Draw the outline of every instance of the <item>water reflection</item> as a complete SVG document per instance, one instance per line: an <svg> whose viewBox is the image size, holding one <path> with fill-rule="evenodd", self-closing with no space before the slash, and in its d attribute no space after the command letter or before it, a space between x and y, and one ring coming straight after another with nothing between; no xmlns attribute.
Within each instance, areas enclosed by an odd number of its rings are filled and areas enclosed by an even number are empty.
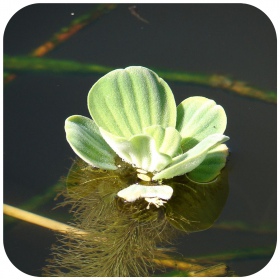
<svg viewBox="0 0 280 280"><path fill-rule="evenodd" d="M174 192L172 197L166 205L165 213L167 218L172 225L178 229L190 232L205 230L212 226L219 216L227 200L229 190L227 169L224 169L220 176L217 177L214 181L207 183L199 184L190 180L185 176L181 176L168 183L173 188Z"/></svg>
<svg viewBox="0 0 280 280"><path fill-rule="evenodd" d="M148 276L164 268L158 260L170 251L170 246L176 244L176 237L187 232L193 232L207 229L213 224L221 212L228 196L228 184L227 175L225 171L211 183L199 184L191 181L185 176L178 177L174 180L168 180L164 182L172 187L174 191L172 198L163 206L158 208L152 204L147 210L148 202L143 199L139 199L132 203L126 202L117 196L118 191L132 184L138 183L135 169L120 160L118 164L119 168L115 171L106 171L91 167L78 158L73 164L66 180L67 188L63 194L65 199L60 206L69 206L74 217L70 224L88 233L82 236L72 232L66 235L59 235L57 244L52 247L52 255L47 265L44 269L44 276Z"/></svg>

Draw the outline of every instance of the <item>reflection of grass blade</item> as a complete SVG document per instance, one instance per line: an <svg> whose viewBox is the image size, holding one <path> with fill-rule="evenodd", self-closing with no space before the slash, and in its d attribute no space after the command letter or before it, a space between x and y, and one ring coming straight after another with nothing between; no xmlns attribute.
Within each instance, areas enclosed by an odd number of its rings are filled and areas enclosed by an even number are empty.
<svg viewBox="0 0 280 280"><path fill-rule="evenodd" d="M186 270L184 271L176 270L163 274L159 275L162 277L216 277L227 276L231 276L232 273L228 271L228 267L224 264L223 263L219 264L207 267L204 267L199 270Z"/></svg>
<svg viewBox="0 0 280 280"><path fill-rule="evenodd" d="M11 81L15 79L16 75L12 73L6 72L4 72L4 81L5 83L9 83Z"/></svg>
<svg viewBox="0 0 280 280"><path fill-rule="evenodd" d="M227 76L219 75L214 74L210 75L191 73L169 71L155 70L158 75L164 79L177 82L183 82L198 85L209 86L215 88L219 88L228 90L239 94L245 96L255 98L269 102L276 103L277 96L275 92L269 91L264 91L254 87L248 85L242 81L234 80Z"/></svg>
<svg viewBox="0 0 280 280"><path fill-rule="evenodd" d="M98 5L94 5L94 8L87 13L75 19L66 27L61 28L58 32L53 35L50 39L43 44L38 47L29 54L34 57L41 57L43 56L68 39L86 26L90 23L97 20L103 15L109 12L118 6L115 4L100 4ZM6 73L4 77L4 82L7 83L13 80L17 76L12 73Z"/></svg>
<svg viewBox="0 0 280 280"><path fill-rule="evenodd" d="M204 268L204 269L197 271L189 272L189 276L194 277L209 277L226 276L230 276L230 273L228 272L228 268L225 264L221 263L222 264L219 264Z"/></svg>
<svg viewBox="0 0 280 280"><path fill-rule="evenodd" d="M228 77L220 75L208 75L184 72L177 72L166 70L152 69L162 78L168 81L177 82L181 82L189 84L205 86L224 89L247 97L256 98L268 102L277 103L277 96L275 92L261 90L246 84L245 82L233 80ZM85 64L68 60L59 60L21 56L9 57L11 56L5 56L4 61L4 67L6 71L25 72L48 72L65 74L66 73L74 73L89 74L93 73L100 74L105 74L114 69L114 67L104 66L96 64Z"/></svg>
<svg viewBox="0 0 280 280"><path fill-rule="evenodd" d="M225 221L214 225L214 228L224 230L238 231L251 232L262 234L275 234L276 232L276 227L272 225L261 225L257 227L247 224L241 221Z"/></svg>
<svg viewBox="0 0 280 280"><path fill-rule="evenodd" d="M39 57L43 56L50 51L63 42L68 39L91 22L96 20L106 13L114 9L118 5L114 4L98 4L100 5L95 5L93 9L87 13L73 20L69 25L69 26L61 28L59 32L55 33L49 40L31 52L31 56Z"/></svg>
<svg viewBox="0 0 280 280"><path fill-rule="evenodd" d="M40 72L65 73L83 73L81 74L92 73L103 74L108 72L114 69L114 68L99 65L95 64L84 64L77 62L73 61L59 60L42 58L38 58L25 56L17 56L13 57L5 55L4 60L4 66L5 70L11 70L17 72Z"/></svg>
<svg viewBox="0 0 280 280"><path fill-rule="evenodd" d="M228 272L228 269L226 265L224 264L219 264L208 267L203 267L202 269L193 271L191 270L179 271L181 270L175 270L159 275L161 277L215 277L228 276L232 276L231 273Z"/></svg>
<svg viewBox="0 0 280 280"><path fill-rule="evenodd" d="M229 261L236 260L252 259L259 258L267 258L271 257L274 253L275 249L275 245L271 246L263 247L256 248L252 248L238 249L232 251L228 251L216 254L194 257L196 260L203 261L212 261L210 260L217 261L226 261L231 260Z"/></svg>
<svg viewBox="0 0 280 280"><path fill-rule="evenodd" d="M26 210L31 211L37 209L43 205L48 203L50 200L54 200L58 193L63 189L65 183L59 182L54 185L50 187L43 193L42 194L33 196L33 197L24 203L20 205L21 208Z"/></svg>

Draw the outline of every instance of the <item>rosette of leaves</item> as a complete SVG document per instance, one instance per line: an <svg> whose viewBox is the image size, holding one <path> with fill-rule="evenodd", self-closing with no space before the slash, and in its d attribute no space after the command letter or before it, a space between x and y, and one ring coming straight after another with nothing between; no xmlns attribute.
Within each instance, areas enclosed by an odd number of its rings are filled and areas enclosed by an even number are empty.
<svg viewBox="0 0 280 280"><path fill-rule="evenodd" d="M177 107L171 90L167 83L151 70L137 65L123 69L118 69L110 72L98 80L91 88L88 95L88 108L92 119L77 114L66 119L65 126L67 140L76 154L88 164L101 169L110 170L118 170L117 158L119 157L139 171L137 175L141 188L137 188L138 183L128 187L131 192L136 192L129 201L133 201L141 197L150 197L146 189L151 185L163 185L162 192L169 192L168 197L163 194L163 199L167 200L173 195L169 191L171 187L164 185L164 181L185 174L192 180L196 182L209 182L216 178L225 165L228 152L228 147L224 143L230 138L223 134L227 124L227 119L224 109L208 98L197 96L187 98ZM157 188L154 197L162 198Z"/></svg>

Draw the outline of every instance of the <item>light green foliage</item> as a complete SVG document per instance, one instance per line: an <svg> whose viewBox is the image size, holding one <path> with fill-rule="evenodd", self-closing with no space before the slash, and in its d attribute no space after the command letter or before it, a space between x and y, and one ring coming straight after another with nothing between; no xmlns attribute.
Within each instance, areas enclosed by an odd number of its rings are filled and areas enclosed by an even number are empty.
<svg viewBox="0 0 280 280"><path fill-rule="evenodd" d="M198 96L199 97L191 97L184 100L177 108L177 122L176 126L177 130L181 133L182 138L182 147L183 151L186 151L193 147L208 136L212 134L218 133L223 134L226 128L227 122L227 118L224 109L220 105L216 105L214 101L206 98Z"/></svg>
<svg viewBox="0 0 280 280"><path fill-rule="evenodd" d="M125 69L119 69L112 71L97 81L91 89L88 95L88 106L91 116L98 126L111 133L123 137L128 138L134 135L143 133L143 128L153 125L160 125L164 128L170 126L174 127L176 123L176 106L173 94L167 83L157 76L154 72L143 67L129 67Z"/></svg>
<svg viewBox="0 0 280 280"><path fill-rule="evenodd" d="M101 128L100 130L102 135L107 142L116 152L121 158L137 167L150 172L157 171L161 170L171 162L171 157L166 154L160 153L157 148L155 140L151 136L147 135L136 135L127 140L123 137L119 137L109 133L105 131Z"/></svg>
<svg viewBox="0 0 280 280"><path fill-rule="evenodd" d="M115 153L114 152L101 136L98 128L94 122L88 118L81 116L76 115L70 117L66 119L65 124L66 136L67 140L74 151L86 162L91 165L97 166L101 168L112 170L116 169L114 162Z"/></svg>
<svg viewBox="0 0 280 280"><path fill-rule="evenodd" d="M227 154L227 147L221 144L230 138L223 135L227 122L226 114L223 108L212 100L202 97L190 97L183 101L176 110L176 106L173 94L167 83L160 78L152 71L146 68L138 66L133 66L123 69L119 69L112 71L97 81L90 90L88 96L88 108L93 120L78 116L67 118L65 127L67 139L76 154L88 163L96 167L104 169L116 169L114 162L115 153L121 158L134 167L142 169L153 174L152 180L168 179L188 173L190 178L198 182L204 182L213 180L224 166Z"/></svg>
<svg viewBox="0 0 280 280"><path fill-rule="evenodd" d="M180 134L175 128L171 127L164 128L160 126L156 125L158 126L151 126L144 129L145 133L146 134L151 136L156 142L156 147L159 152L169 155L170 157L174 157L179 152L181 152L180 146L181 140L182 139Z"/></svg>
<svg viewBox="0 0 280 280"><path fill-rule="evenodd" d="M212 134L207 137L197 144L196 146L185 153L174 158L171 163L167 168L156 174L153 178L154 180L163 179L167 179L182 175L189 172L193 170L197 167L203 162L206 157L209 150L218 144L222 143L228 140L228 137L221 134Z"/></svg>

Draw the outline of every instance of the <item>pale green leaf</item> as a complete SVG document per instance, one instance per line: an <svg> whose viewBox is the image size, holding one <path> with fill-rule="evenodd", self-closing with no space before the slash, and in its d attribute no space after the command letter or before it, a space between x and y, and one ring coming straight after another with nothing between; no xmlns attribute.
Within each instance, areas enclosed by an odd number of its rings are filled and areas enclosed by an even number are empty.
<svg viewBox="0 0 280 280"><path fill-rule="evenodd" d="M157 151L155 140L151 136L147 135L138 135L134 136L127 140L123 137L119 137L112 134L106 131L101 128L100 131L103 137L106 141L117 154L125 161L133 165L138 168L148 171L152 172L161 170L169 164L172 160L170 156L161 153Z"/></svg>
<svg viewBox="0 0 280 280"><path fill-rule="evenodd" d="M204 97L196 96L188 98L181 103L177 108L177 122L176 126L177 130L181 133L182 139L181 145L184 152L190 149L209 135L218 133L223 134L226 128L227 123L227 119L226 114L224 110L220 105L216 105L215 101Z"/></svg>
<svg viewBox="0 0 280 280"><path fill-rule="evenodd" d="M204 139L193 148L183 154L178 156L173 159L171 164L165 169L154 175L153 180L163 179L167 179L182 175L189 172L193 170L201 164L205 158L209 150L215 146L224 142L230 138L226 136L221 134L213 134Z"/></svg>
<svg viewBox="0 0 280 280"><path fill-rule="evenodd" d="M77 155L82 159L89 164L99 168L111 170L117 169L114 163L116 154L105 141L100 134L99 130L94 121L88 118L79 115L75 115L66 119L65 124L66 138L72 148Z"/></svg>
<svg viewBox="0 0 280 280"><path fill-rule="evenodd" d="M146 68L138 66L133 66L123 69L118 69L110 72L98 80L91 89L88 96L88 106L91 116L98 126L111 133L117 136L129 138L133 135L142 134L143 128L154 125L160 125L163 127L175 127L176 123L176 106L173 94L166 82L160 78L152 71Z"/></svg>
<svg viewBox="0 0 280 280"><path fill-rule="evenodd" d="M162 126L156 125L155 126L151 126L144 129L144 133L151 136L151 137L155 139L157 150L161 153L169 155L170 157L174 157L178 151L180 147L181 139L180 133L174 128L172 127L163 128Z"/></svg>
<svg viewBox="0 0 280 280"><path fill-rule="evenodd" d="M228 155L228 149L226 145L225 144L221 144L216 147L208 151L208 152L203 162L196 168L187 175L191 180L198 182L209 182L216 178L220 173L222 168L224 167L226 163L226 159Z"/></svg>

